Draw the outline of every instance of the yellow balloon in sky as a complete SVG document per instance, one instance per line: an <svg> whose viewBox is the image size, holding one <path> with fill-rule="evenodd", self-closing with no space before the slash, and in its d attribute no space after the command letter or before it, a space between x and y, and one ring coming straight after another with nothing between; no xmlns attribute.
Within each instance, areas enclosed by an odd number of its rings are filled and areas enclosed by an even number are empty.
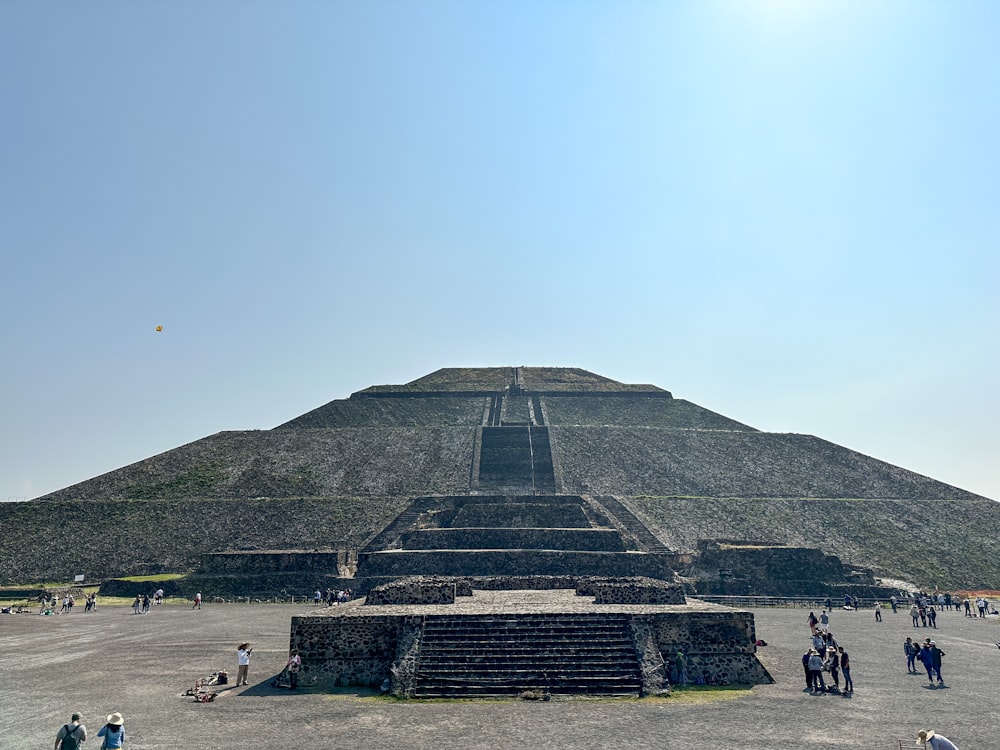
<svg viewBox="0 0 1000 750"><path fill-rule="evenodd" d="M157 325L155 329L158 332L162 332L163 328L163 326L161 325Z"/></svg>

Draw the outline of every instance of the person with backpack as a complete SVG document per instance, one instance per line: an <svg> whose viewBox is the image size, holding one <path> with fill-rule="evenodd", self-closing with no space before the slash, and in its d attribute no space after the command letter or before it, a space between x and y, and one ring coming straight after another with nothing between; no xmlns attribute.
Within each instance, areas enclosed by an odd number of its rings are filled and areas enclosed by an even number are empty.
<svg viewBox="0 0 1000 750"><path fill-rule="evenodd" d="M87 731L85 726L81 722L81 715L78 713L73 713L71 719L71 723L63 726L59 731L55 740L54 750L78 750L80 744L87 739Z"/></svg>

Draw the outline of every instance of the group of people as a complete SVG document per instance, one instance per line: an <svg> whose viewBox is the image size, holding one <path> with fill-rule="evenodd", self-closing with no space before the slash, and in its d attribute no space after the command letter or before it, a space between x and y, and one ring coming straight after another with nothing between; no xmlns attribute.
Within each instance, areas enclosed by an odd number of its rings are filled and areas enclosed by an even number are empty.
<svg viewBox="0 0 1000 750"><path fill-rule="evenodd" d="M810 648L803 654L802 661L806 683L806 689L813 694L828 692L847 695L855 692L851 672L850 655L837 642L829 628L829 613L824 609L818 619L811 611L807 619L810 630ZM831 683L827 686L824 673L829 674ZM844 679L844 686L841 692L840 681L841 673Z"/></svg>
<svg viewBox="0 0 1000 750"><path fill-rule="evenodd" d="M56 736L54 750L77 750L88 737L86 726L82 722L82 716L78 713L73 713L71 718L71 722L61 727ZM124 746L125 736L124 721L121 713L116 712L107 716L106 722L97 733L98 738L102 738L101 748L116 750Z"/></svg>
<svg viewBox="0 0 1000 750"><path fill-rule="evenodd" d="M351 599L351 589L335 590L328 588L325 593L317 589L314 593L313 597L315 606L324 603L328 606L346 603Z"/></svg>
<svg viewBox="0 0 1000 750"><path fill-rule="evenodd" d="M942 658L945 654L937 645L935 641L928 637L919 645L913 642L911 638L907 637L903 645L907 661L908 672L912 674L919 674L916 664L917 660L924 666L930 684L935 684L935 679L939 687L945 687L941 672Z"/></svg>

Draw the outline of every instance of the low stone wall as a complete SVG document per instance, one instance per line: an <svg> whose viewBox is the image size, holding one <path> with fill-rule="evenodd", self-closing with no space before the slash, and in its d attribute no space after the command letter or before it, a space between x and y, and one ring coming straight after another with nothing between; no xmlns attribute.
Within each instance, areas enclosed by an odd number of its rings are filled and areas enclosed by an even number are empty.
<svg viewBox="0 0 1000 750"><path fill-rule="evenodd" d="M610 582L596 582L592 585L595 590L595 603L600 604L683 604L687 602L682 585L648 578L633 578ZM576 593L580 593L579 586Z"/></svg>
<svg viewBox="0 0 1000 750"><path fill-rule="evenodd" d="M438 581L414 578L374 587L368 594L365 601L365 605L380 605L441 604L454 604L456 596L456 581Z"/></svg>
<svg viewBox="0 0 1000 750"><path fill-rule="evenodd" d="M756 656L754 614L744 611L732 610L718 612L677 612L652 615L638 615L634 618L645 622L665 662L671 668L675 667L678 650L685 655L688 684L758 684L774 682Z"/></svg>
<svg viewBox="0 0 1000 750"><path fill-rule="evenodd" d="M332 687L350 685L379 686L386 677L391 677L393 666L401 662L403 654L398 653L401 644L412 643L414 636L419 633L422 618L418 616L375 616L351 618L297 616L292 618L290 648L298 649L303 662L299 680L303 685Z"/></svg>

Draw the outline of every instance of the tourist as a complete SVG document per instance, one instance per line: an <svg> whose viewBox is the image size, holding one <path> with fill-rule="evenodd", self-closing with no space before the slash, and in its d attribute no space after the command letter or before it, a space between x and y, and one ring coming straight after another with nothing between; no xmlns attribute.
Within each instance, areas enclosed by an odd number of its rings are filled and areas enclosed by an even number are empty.
<svg viewBox="0 0 1000 750"><path fill-rule="evenodd" d="M955 744L947 738L934 732L933 730L920 730L916 742L926 749L928 746L933 750L959 750Z"/></svg>
<svg viewBox="0 0 1000 750"><path fill-rule="evenodd" d="M314 604L317 606L321 604L322 600L322 593L318 588L314 593Z"/></svg>
<svg viewBox="0 0 1000 750"><path fill-rule="evenodd" d="M243 643L238 646L238 669L236 681L236 686L247 685L247 679L251 653L253 649L249 645L249 643Z"/></svg>
<svg viewBox="0 0 1000 750"><path fill-rule="evenodd" d="M829 627L829 617L826 610L821 612L820 621L821 627L824 631L828 631Z"/></svg>
<svg viewBox="0 0 1000 750"><path fill-rule="evenodd" d="M202 597L201 592L197 592L194 597L192 609L201 609Z"/></svg>
<svg viewBox="0 0 1000 750"><path fill-rule="evenodd" d="M125 740L125 732L123 724L123 718L121 713L115 712L107 717L107 722L98 732L98 737L104 737L101 748L114 749L122 748Z"/></svg>
<svg viewBox="0 0 1000 750"><path fill-rule="evenodd" d="M154 604L159 605L163 603L164 597L164 590L160 587L154 594Z"/></svg>
<svg viewBox="0 0 1000 750"><path fill-rule="evenodd" d="M917 659L924 665L928 678L930 684L934 684L933 658L930 651L930 646L928 642L921 644L920 650L917 655Z"/></svg>
<svg viewBox="0 0 1000 750"><path fill-rule="evenodd" d="M935 641L931 640L929 644L931 667L937 680L938 686L944 686L943 679L941 674L942 658L945 654L943 651L938 648Z"/></svg>
<svg viewBox="0 0 1000 750"><path fill-rule="evenodd" d="M972 617L971 610L971 604L969 599L966 595L962 603L964 608L965 616L968 617Z"/></svg>
<svg viewBox="0 0 1000 750"><path fill-rule="evenodd" d="M810 657L812 653L812 649L807 649L802 657L802 663L804 671L806 686L806 690L811 690L813 682L809 667Z"/></svg>
<svg viewBox="0 0 1000 750"><path fill-rule="evenodd" d="M55 750L77 750L82 742L87 739L87 731L85 726L81 722L81 715L78 713L73 713L71 719L71 723L63 726L57 734L54 746Z"/></svg>
<svg viewBox="0 0 1000 750"><path fill-rule="evenodd" d="M810 678L810 685L814 694L817 692L825 692L826 686L822 674L823 661L816 649L810 649L808 662Z"/></svg>
<svg viewBox="0 0 1000 750"><path fill-rule="evenodd" d="M807 623L810 629L811 634L815 634L817 627L819 621L818 620L812 611L810 611L807 619Z"/></svg>
<svg viewBox="0 0 1000 750"><path fill-rule="evenodd" d="M840 661L837 649L831 646L827 651L827 656L825 662L824 667L830 674L833 684L834 690L839 692L839 679Z"/></svg>
<svg viewBox="0 0 1000 750"><path fill-rule="evenodd" d="M914 602L911 606L909 611L912 621L913 627L918 627L918 619L920 614L920 610L917 604Z"/></svg>
<svg viewBox="0 0 1000 750"><path fill-rule="evenodd" d="M828 596L825 600L825 607L828 611L832 611L832 601L830 597Z"/></svg>
<svg viewBox="0 0 1000 750"><path fill-rule="evenodd" d="M875 622L882 622L881 606L880 602L876 601L874 607Z"/></svg>
<svg viewBox="0 0 1000 750"><path fill-rule="evenodd" d="M150 598L148 594L144 594L142 602L142 613L148 613L150 609L151 602Z"/></svg>
<svg viewBox="0 0 1000 750"><path fill-rule="evenodd" d="M685 654L679 649L676 653L676 685L685 686L687 681L686 674Z"/></svg>
<svg viewBox="0 0 1000 750"><path fill-rule="evenodd" d="M845 680L844 693L853 693L853 681L851 675L851 671L849 654L842 647L838 647L838 651L840 659L840 666Z"/></svg>
<svg viewBox="0 0 1000 750"><path fill-rule="evenodd" d="M928 622L932 628L936 628L936 621L937 613L934 607L930 606L927 611Z"/></svg>
<svg viewBox="0 0 1000 750"><path fill-rule="evenodd" d="M140 614L141 602L141 598L138 594L132 604L133 614Z"/></svg>
<svg viewBox="0 0 1000 750"><path fill-rule="evenodd" d="M916 673L917 671L915 664L917 654L919 650L918 646L912 642L911 638L907 637L903 645L905 654L907 659L907 665L908 673Z"/></svg>
<svg viewBox="0 0 1000 750"><path fill-rule="evenodd" d="M301 667L301 658L297 649L292 649L286 664L286 670L288 671L290 687L291 691L297 689L298 679L298 674Z"/></svg>
<svg viewBox="0 0 1000 750"><path fill-rule="evenodd" d="M896 614L898 605L898 598L894 595L892 595L889 600L893 613Z"/></svg>

